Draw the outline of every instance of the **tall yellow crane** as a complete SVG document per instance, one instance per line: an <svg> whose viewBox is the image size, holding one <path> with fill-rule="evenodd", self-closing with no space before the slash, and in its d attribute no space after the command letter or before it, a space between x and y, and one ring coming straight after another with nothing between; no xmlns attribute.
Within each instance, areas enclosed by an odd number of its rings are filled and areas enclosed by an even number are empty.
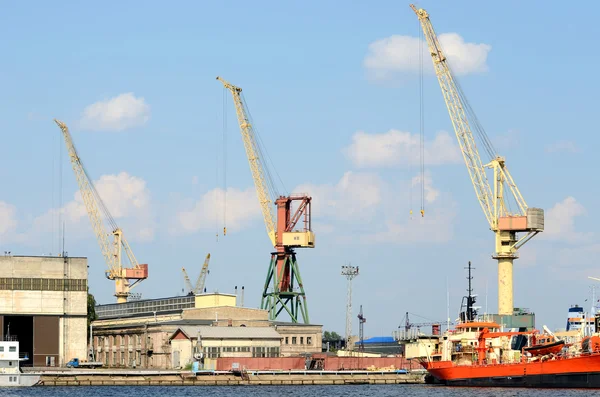
<svg viewBox="0 0 600 397"><path fill-rule="evenodd" d="M454 129L467 168L478 199L491 229L495 234L495 253L492 257L498 261L498 310L500 315L513 315L513 262L518 256L518 249L544 229L544 209L528 207L506 166L504 157L498 155L474 113L457 81L452 73L432 25L428 13L423 9L417 9L412 3L410 6L418 17L431 55L435 71ZM484 165L477 149L472 127L474 129L490 157L490 161ZM486 175L486 168L493 169L493 191ZM520 232L527 233L519 238L516 234Z"/></svg>
<svg viewBox="0 0 600 397"><path fill-rule="evenodd" d="M55 123L59 126L63 135L75 176L92 226L108 268L105 274L108 279L115 281L115 295L118 303L125 303L133 287L148 277L148 265L138 263L122 231L118 226L100 197L77 152L68 128L64 122L54 119ZM124 267L122 262L123 258L123 252L125 252L125 257L129 263L129 267ZM110 233L105 230L105 221L110 228ZM109 235L113 235L113 242L109 240Z"/></svg>
<svg viewBox="0 0 600 397"><path fill-rule="evenodd" d="M206 257L197 280L193 286L186 271L182 266L182 271L186 285L188 289L188 295L194 295L202 293L205 287L206 277L209 272L208 268L210 259L210 252Z"/></svg>
<svg viewBox="0 0 600 397"><path fill-rule="evenodd" d="M274 320L285 310L293 322L299 322L301 316L305 324L309 322L305 291L296 259L295 248L314 248L314 235L311 222L311 197L304 195L281 196L276 193L272 179L268 170L264 165L259 144L251 122L250 115L242 95L242 89L229 83L220 77L216 77L232 95L243 141L269 238L275 249L271 256L271 260L266 279L261 302L261 308L269 311L270 320ZM298 202L296 208L292 210L292 205L294 201ZM276 207L276 217L273 212L273 203ZM297 229L298 224L303 225Z"/></svg>

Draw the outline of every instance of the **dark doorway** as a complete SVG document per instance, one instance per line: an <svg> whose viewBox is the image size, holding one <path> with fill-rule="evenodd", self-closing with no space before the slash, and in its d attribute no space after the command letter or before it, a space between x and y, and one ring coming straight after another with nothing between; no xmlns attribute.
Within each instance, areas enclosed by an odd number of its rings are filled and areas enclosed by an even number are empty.
<svg viewBox="0 0 600 397"><path fill-rule="evenodd" d="M33 362L33 316L6 316L5 314L3 321L3 331L4 339L16 339L19 343L19 350L21 357L26 354L27 360L21 361L20 366L32 366Z"/></svg>

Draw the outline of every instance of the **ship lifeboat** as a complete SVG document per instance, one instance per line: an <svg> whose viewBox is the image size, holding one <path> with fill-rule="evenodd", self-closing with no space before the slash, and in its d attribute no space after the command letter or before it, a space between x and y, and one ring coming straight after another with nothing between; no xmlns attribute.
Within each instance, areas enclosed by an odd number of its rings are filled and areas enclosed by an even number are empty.
<svg viewBox="0 0 600 397"><path fill-rule="evenodd" d="M547 336L538 337L534 344L530 347L526 347L522 350L529 353L533 356L538 356L550 354L556 354L560 352L565 345L565 342L561 340L557 340L552 336L549 335Z"/></svg>

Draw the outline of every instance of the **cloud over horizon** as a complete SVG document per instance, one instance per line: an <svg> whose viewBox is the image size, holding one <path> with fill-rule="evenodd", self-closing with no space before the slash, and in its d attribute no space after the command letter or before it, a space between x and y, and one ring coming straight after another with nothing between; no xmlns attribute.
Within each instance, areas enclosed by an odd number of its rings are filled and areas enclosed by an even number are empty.
<svg viewBox="0 0 600 397"><path fill-rule="evenodd" d="M145 101L144 97L137 97L131 92L127 92L108 99L102 100L88 106L84 109L80 122L80 128L95 131L122 131L127 129L143 125L150 119L150 107Z"/></svg>

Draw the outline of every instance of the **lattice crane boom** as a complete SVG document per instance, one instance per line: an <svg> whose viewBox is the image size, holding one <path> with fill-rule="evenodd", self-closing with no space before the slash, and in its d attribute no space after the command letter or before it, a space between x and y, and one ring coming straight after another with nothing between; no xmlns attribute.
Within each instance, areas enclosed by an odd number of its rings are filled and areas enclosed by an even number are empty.
<svg viewBox="0 0 600 397"><path fill-rule="evenodd" d="M115 281L117 302L122 303L126 302L132 288L141 281L147 278L148 272L146 264L139 264L121 230L117 225L97 191L78 154L69 131L65 123L55 119L55 123L59 126L65 141L73 170L75 174L79 189L83 200L92 226L108 268L105 274L108 279ZM122 264L122 251L124 251L131 268L124 268ZM110 226L111 232L107 233L104 224L106 220ZM113 242L109 238L109 234L113 234ZM132 284L129 280L135 280Z"/></svg>
<svg viewBox="0 0 600 397"><path fill-rule="evenodd" d="M195 291L190 279L185 268L181 267L183 268L181 269L183 274L186 287L187 288L189 293L191 293Z"/></svg>
<svg viewBox="0 0 600 397"><path fill-rule="evenodd" d="M491 229L496 235L496 252L493 257L499 261L499 314L510 316L513 312L512 281L512 263L518 256L517 250L534 236L543 230L544 226L543 210L538 208L528 208L522 195L505 165L505 159L497 155L452 73L434 30L427 12L410 5L420 22L433 63L435 71L460 148L479 202ZM476 145L472 127L479 132L484 146L491 158L488 164L483 163ZM493 168L494 180L493 190L488 180L485 168ZM516 232L527 232L525 236L517 239ZM511 203L516 203L513 211Z"/></svg>
<svg viewBox="0 0 600 397"><path fill-rule="evenodd" d="M197 294L203 292L205 286L206 278L207 277L210 258L210 253L208 253L203 264L200 274L197 280L195 285L194 290Z"/></svg>
<svg viewBox="0 0 600 397"><path fill-rule="evenodd" d="M245 103L241 94L242 89L231 84L220 77L216 77L232 94L245 149L257 193L263 216L269 238L274 246L276 245L276 226L273 208L274 199L269 192L266 175L268 175L264 167L263 160L260 156L260 151Z"/></svg>

